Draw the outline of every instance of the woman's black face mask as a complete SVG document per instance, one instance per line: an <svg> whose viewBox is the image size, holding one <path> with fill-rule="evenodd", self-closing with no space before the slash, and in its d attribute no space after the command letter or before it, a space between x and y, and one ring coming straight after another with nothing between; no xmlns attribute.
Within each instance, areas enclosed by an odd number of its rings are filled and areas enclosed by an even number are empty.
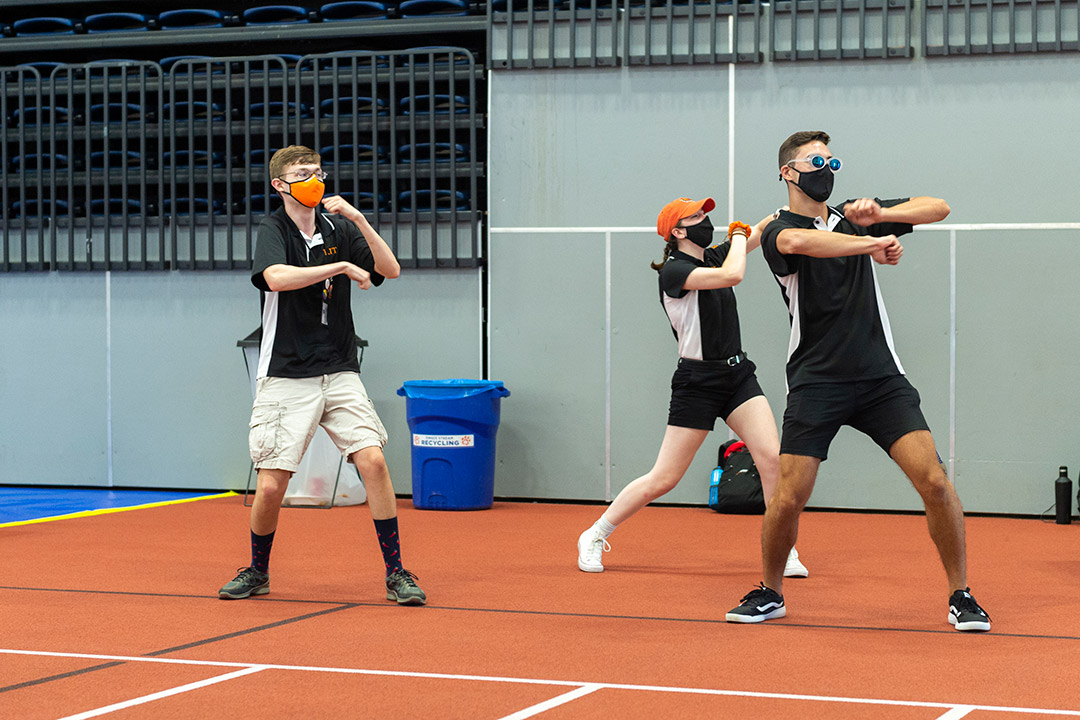
<svg viewBox="0 0 1080 720"><path fill-rule="evenodd" d="M705 248L711 245L714 232L714 228L709 218L705 217L700 223L682 228L686 233L687 238L692 242L700 247Z"/></svg>

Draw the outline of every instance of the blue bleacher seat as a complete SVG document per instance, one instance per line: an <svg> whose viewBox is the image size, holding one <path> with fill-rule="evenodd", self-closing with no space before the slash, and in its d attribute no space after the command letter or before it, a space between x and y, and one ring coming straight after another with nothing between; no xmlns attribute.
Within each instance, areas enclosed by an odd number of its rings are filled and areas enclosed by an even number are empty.
<svg viewBox="0 0 1080 720"><path fill-rule="evenodd" d="M388 18L388 8L386 4L372 0L355 0L346 2L336 2L323 5L318 12L325 22L359 20L382 19Z"/></svg>
<svg viewBox="0 0 1080 720"><path fill-rule="evenodd" d="M414 161L420 163L432 163L432 143L417 143L414 147L410 145L402 145L397 152L398 160L403 163L409 163ZM453 144L441 142L434 144L434 162L439 163L449 162L452 156L457 162L468 162L468 146L461 144Z"/></svg>
<svg viewBox="0 0 1080 720"><path fill-rule="evenodd" d="M413 54L397 56L400 64L406 66L410 64L417 66L427 66L434 55L434 65L448 65L452 57L455 65L465 65L469 64L469 58L463 53L459 51L455 52L447 49L446 47L426 46L409 49ZM428 50L431 54L423 53Z"/></svg>
<svg viewBox="0 0 1080 720"><path fill-rule="evenodd" d="M357 68L361 70L372 67L372 58L375 60L374 67L383 68L389 67L389 57L385 55L359 55L352 51L340 51L318 55L318 67L322 70L333 70L336 64L338 72L352 69L354 60ZM311 70L310 57L309 62L305 62L303 70Z"/></svg>
<svg viewBox="0 0 1080 720"><path fill-rule="evenodd" d="M224 118L224 113L220 105L216 103L209 104L204 101L187 101L189 102L165 103L163 110L166 118L172 117L177 120L184 120L189 119L204 120L212 117L213 120L220 120Z"/></svg>
<svg viewBox="0 0 1080 720"><path fill-rule="evenodd" d="M467 98L456 94L451 101L451 96L444 94L429 95L425 94L413 97L403 97L399 103L403 113L408 114L412 112L427 114L433 111L436 115L450 114L452 109L454 114L461 114L469 112L470 105Z"/></svg>
<svg viewBox="0 0 1080 720"><path fill-rule="evenodd" d="M121 168L124 161L124 153L119 150L112 150L108 151L95 151L90 153L90 168L101 169L105 167L107 162L109 167L113 169ZM127 151L127 162L129 167L140 165L142 160L140 153L136 151Z"/></svg>
<svg viewBox="0 0 1080 720"><path fill-rule="evenodd" d="M52 72L58 67L63 65L64 63L53 61L32 61L30 62L22 63L23 66L32 67L38 72L43 79L48 79L52 76Z"/></svg>
<svg viewBox="0 0 1080 720"><path fill-rule="evenodd" d="M66 107L58 106L54 107L44 106L33 106L23 108L21 112L18 108L12 111L11 116L12 125L34 126L38 124L39 120L44 123L50 123L58 125L67 123L69 113Z"/></svg>
<svg viewBox="0 0 1080 720"><path fill-rule="evenodd" d="M218 10L206 9L188 8L186 9L169 10L158 14L158 24L162 30L167 30L189 28L215 28L224 27L229 18L227 13Z"/></svg>
<svg viewBox="0 0 1080 720"><path fill-rule="evenodd" d="M431 212L433 192L428 189L422 189L415 192L409 191L401 192L398 197L398 212L412 212L414 198L417 212ZM453 207L460 211L470 210L469 195L461 190L451 194L451 190L438 189L433 191L437 211L447 211Z"/></svg>
<svg viewBox="0 0 1080 720"><path fill-rule="evenodd" d="M388 114L387 103L383 98L374 98L363 96L349 97L329 98L321 101L319 106L320 116L326 116L367 115L371 114L384 115Z"/></svg>
<svg viewBox="0 0 1080 720"><path fill-rule="evenodd" d="M274 210L281 205L281 197L276 193L272 193L269 197L270 206L268 211L266 208L267 196L261 193L256 193L247 198L242 198L237 204L237 210L239 214L256 213L266 213Z"/></svg>
<svg viewBox="0 0 1080 720"><path fill-rule="evenodd" d="M284 62L284 69L281 63L273 60L268 61L258 60L253 60L248 63L246 67L246 72L250 74L262 73L267 70L272 73L288 69L293 66L301 59L301 55L289 54L280 54L276 56ZM245 72L245 67L243 63L236 62L233 66L233 73L241 73Z"/></svg>
<svg viewBox="0 0 1080 720"><path fill-rule="evenodd" d="M270 119L275 119L282 118L287 111L292 116L297 115L303 118L310 117L310 110L306 104L302 103L298 106L296 102L288 100L287 104L280 101L272 101L268 103L260 102L251 104L249 108L249 118L254 119L266 119L268 114Z"/></svg>
<svg viewBox="0 0 1080 720"><path fill-rule="evenodd" d="M127 121L138 121L142 116L142 109L140 105L132 103L125 103L114 102L106 104L100 103L91 106L89 116L91 123L103 123L107 115L109 123L120 122L126 116Z"/></svg>
<svg viewBox="0 0 1080 720"><path fill-rule="evenodd" d="M28 153L23 155L16 155L10 159L10 164L11 168L14 172L18 172L22 170L36 170L49 168L64 169L69 167L69 159L66 154L58 153Z"/></svg>
<svg viewBox="0 0 1080 720"><path fill-rule="evenodd" d="M249 25L299 23L309 22L308 12L304 7L292 5L271 5L250 8L242 12L242 23Z"/></svg>
<svg viewBox="0 0 1080 720"><path fill-rule="evenodd" d="M75 34L75 24L71 19L63 17L37 17L35 18L27 18L16 21L11 25L16 36L24 36L50 34Z"/></svg>
<svg viewBox="0 0 1080 720"><path fill-rule="evenodd" d="M251 150L246 160L241 152L236 156L234 165L241 167L246 166L250 167L267 165L269 160L279 148L274 148L270 150L260 148Z"/></svg>
<svg viewBox="0 0 1080 720"><path fill-rule="evenodd" d="M379 193L377 199L373 192L354 192L349 191L338 193L341 197L363 213L380 212L384 212L389 211L388 199L386 193Z"/></svg>
<svg viewBox="0 0 1080 720"><path fill-rule="evenodd" d="M141 214L142 208L140 201L135 199L129 199L125 202L123 198L110 198L106 206L106 200L101 198L91 200L90 205L90 214L96 216L105 216L107 207L109 216L123 215L125 208L128 214Z"/></svg>
<svg viewBox="0 0 1080 720"><path fill-rule="evenodd" d="M224 153L216 151L209 153L205 150L179 150L174 153L167 150L163 155L163 160L166 166L171 166L179 168L186 168L192 166L204 167L208 164L212 167L225 167Z"/></svg>
<svg viewBox="0 0 1080 720"><path fill-rule="evenodd" d="M468 14L468 0L403 0L398 6L398 13L402 18L417 17L423 17L435 15L446 16L459 16Z"/></svg>
<svg viewBox="0 0 1080 720"><path fill-rule="evenodd" d="M112 12L91 15L86 17L83 22L84 27L88 33L114 32L145 31L149 30L149 18L145 15L127 12Z"/></svg>
<svg viewBox="0 0 1080 720"><path fill-rule="evenodd" d="M324 165L332 164L340 167L355 164L371 164L377 151L379 164L388 162L386 151L380 147L376 152L371 145L363 144L344 144L337 146L324 146L318 151Z"/></svg>
<svg viewBox="0 0 1080 720"><path fill-rule="evenodd" d="M15 201L11 203L11 215L14 217L20 217L24 215L27 217L38 217L42 214L48 214L52 212L52 205L54 200L47 198L40 200L33 199L26 201L25 205L20 201ZM60 199L55 199L55 208L57 213L68 213L68 205L67 201Z"/></svg>
<svg viewBox="0 0 1080 720"><path fill-rule="evenodd" d="M163 72L168 73L172 71L178 74L205 74L207 69L207 60L210 60L210 56L190 55L163 57L159 62ZM220 64L210 64L211 72L216 74L225 72Z"/></svg>
<svg viewBox="0 0 1080 720"><path fill-rule="evenodd" d="M175 201L171 198L165 198L162 203L162 210L164 215L191 216L193 209L195 215L207 215L211 213L215 215L223 214L224 206L221 200L216 199L212 200L202 197L189 198L185 197L176 197Z"/></svg>

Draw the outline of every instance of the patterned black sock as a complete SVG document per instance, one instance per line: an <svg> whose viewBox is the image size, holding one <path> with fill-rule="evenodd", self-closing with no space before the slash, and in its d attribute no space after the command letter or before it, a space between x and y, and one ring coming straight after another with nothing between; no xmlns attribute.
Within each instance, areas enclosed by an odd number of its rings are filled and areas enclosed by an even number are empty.
<svg viewBox="0 0 1080 720"><path fill-rule="evenodd" d="M403 568L401 558L399 543L397 517L383 520L374 520L375 526L384 560L387 576Z"/></svg>
<svg viewBox="0 0 1080 720"><path fill-rule="evenodd" d="M257 535L253 530L251 533L251 546L252 554L251 567L260 572L267 573L271 549L275 533L272 532L266 535Z"/></svg>

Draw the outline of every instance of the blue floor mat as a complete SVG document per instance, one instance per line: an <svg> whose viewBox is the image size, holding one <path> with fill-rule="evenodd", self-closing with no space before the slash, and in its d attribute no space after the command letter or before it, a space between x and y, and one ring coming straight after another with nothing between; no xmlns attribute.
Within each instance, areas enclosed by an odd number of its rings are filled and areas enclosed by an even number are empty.
<svg viewBox="0 0 1080 720"><path fill-rule="evenodd" d="M99 488L68 488L0 486L0 525L31 521L116 508L128 508L155 503L172 502L217 496L221 493L199 491L137 490Z"/></svg>

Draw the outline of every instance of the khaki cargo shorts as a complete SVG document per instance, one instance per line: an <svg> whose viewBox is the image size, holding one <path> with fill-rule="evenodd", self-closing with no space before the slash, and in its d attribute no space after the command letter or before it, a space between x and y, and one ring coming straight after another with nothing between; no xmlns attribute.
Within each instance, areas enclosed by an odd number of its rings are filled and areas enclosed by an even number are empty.
<svg viewBox="0 0 1080 720"><path fill-rule="evenodd" d="M257 381L256 396L250 420L249 449L252 461L256 469L280 469L294 472L320 424L345 457L367 447L384 447L387 441L387 433L357 373L342 372L309 378L264 377Z"/></svg>

